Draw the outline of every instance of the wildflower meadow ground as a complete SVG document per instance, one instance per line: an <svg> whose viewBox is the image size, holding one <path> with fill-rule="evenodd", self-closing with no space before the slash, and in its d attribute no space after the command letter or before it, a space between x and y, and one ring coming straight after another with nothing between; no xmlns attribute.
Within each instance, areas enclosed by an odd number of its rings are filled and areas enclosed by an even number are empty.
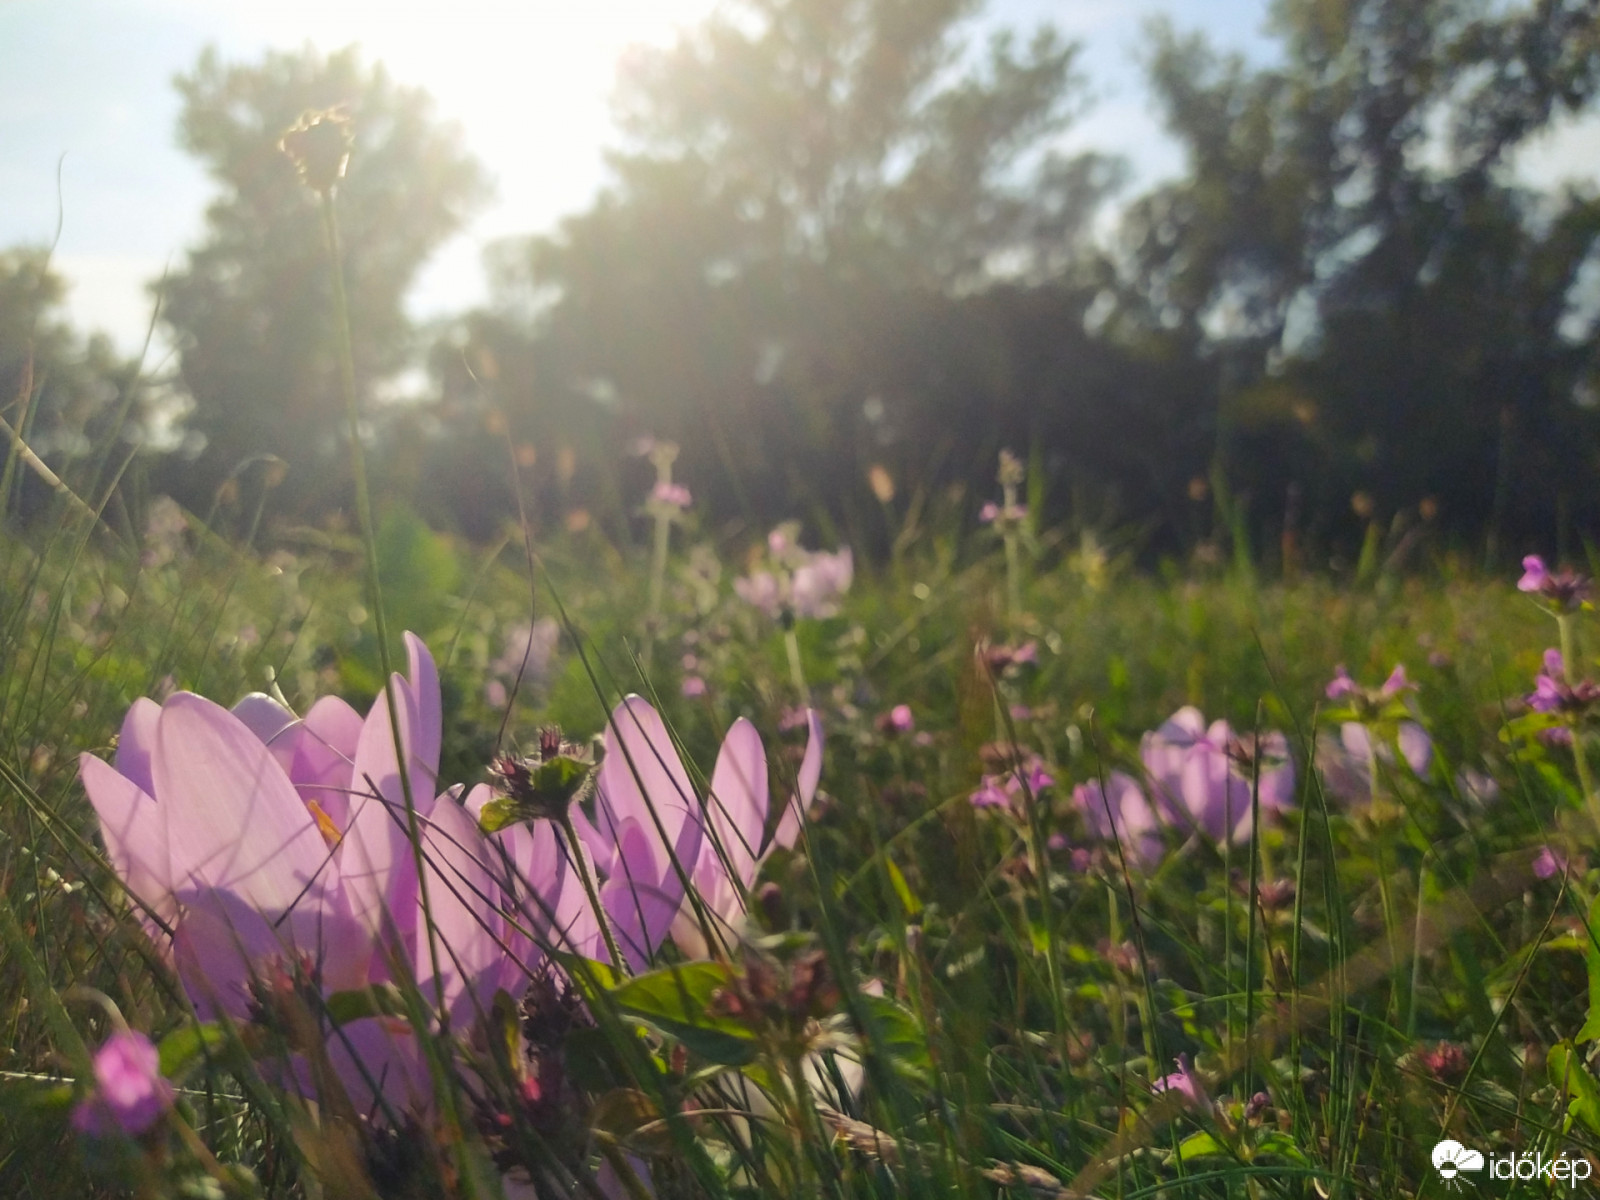
<svg viewBox="0 0 1600 1200"><path fill-rule="evenodd" d="M1091 572L1036 544L1004 548L1026 525L928 534L869 569L786 528L719 545L690 533L673 503L665 554L606 545L591 531L491 555L427 532L385 541L465 582L443 595L404 560L379 563L410 631L394 633L386 683L356 544L258 550L214 538L195 518L164 513L134 546L75 530L72 510L45 540L9 539L4 594L4 1100L0 1160L8 1195L763 1195L1417 1195L1449 1186L1433 1147L1461 1147L1460 1180L1531 1196L1587 1173L1600 1128L1592 1066L1600 950L1590 933L1594 799L1588 763L1587 580L1537 563L1496 576L1461 569L1445 554L1409 576L1262 581L1236 565L1142 574L1111 558Z"/></svg>
<svg viewBox="0 0 1600 1200"><path fill-rule="evenodd" d="M1393 548L1377 524L1356 568L1270 575L1238 547L1137 569L1112 530L1066 534L1035 524L1023 460L1002 454L993 496L900 499L886 473L871 482L898 536L876 561L802 523L702 532L670 443L640 443L657 479L620 520L518 528L486 548L431 532L396 499L371 503L351 389L354 532L207 519L153 502L135 524L61 488L54 510L0 529L0 1195L23 1197L1086 1196L1415 1197L1474 1187L1509 1197L1587 1192L1600 1148L1600 946L1596 926L1592 567L1529 556L1518 569L1487 570L1411 531ZM337 244L333 197L345 143L312 121L290 139Z"/></svg>

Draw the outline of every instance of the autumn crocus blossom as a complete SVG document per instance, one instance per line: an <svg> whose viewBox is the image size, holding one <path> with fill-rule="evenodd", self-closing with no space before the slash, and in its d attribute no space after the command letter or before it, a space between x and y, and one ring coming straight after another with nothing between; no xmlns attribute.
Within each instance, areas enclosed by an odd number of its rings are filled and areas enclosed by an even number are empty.
<svg viewBox="0 0 1600 1200"><path fill-rule="evenodd" d="M685 899L671 927L671 937L685 954L702 958L709 952L708 933L723 941L746 909L746 899L766 859L774 850L792 848L799 836L803 812L810 806L820 778L824 740L820 718L814 710L806 710L807 744L796 777L796 787L773 823L766 753L755 727L742 717L730 728L719 751L705 803L705 836L689 874L700 908ZM704 928L701 915L714 926L710 931Z"/></svg>
<svg viewBox="0 0 1600 1200"><path fill-rule="evenodd" d="M193 693L177 692L162 705L139 699L124 721L113 764L82 755L80 774L100 822L107 854L203 1019L225 1014L236 1021L268 1019L284 992L325 995L388 979L391 962L411 962L424 996L441 1000L438 1018L466 1022L504 970L494 890L475 825L450 796L436 796L441 724L439 685L433 661L420 640L407 633L409 676L393 676L394 720L384 693L363 719L336 697L319 700L301 720L266 696L248 696L231 712ZM352 1099L370 1108L381 1088L395 1105L426 1106L426 1082L411 1032L370 1018L348 1023L328 1045L334 1065ZM433 955L421 907L406 795L408 787L419 829L437 939L449 952Z"/></svg>
<svg viewBox="0 0 1600 1200"><path fill-rule="evenodd" d="M1111 771L1103 786L1099 779L1078 785L1073 791L1073 804L1079 809L1092 836L1101 841L1117 843L1126 855L1147 867L1159 862L1163 848L1158 816L1134 778L1121 771Z"/></svg>
<svg viewBox="0 0 1600 1200"><path fill-rule="evenodd" d="M1141 755L1160 815L1183 831L1198 831L1215 842L1239 842L1249 839L1257 799L1264 817L1293 807L1295 775L1285 736L1275 731L1257 737L1236 735L1225 719L1207 724L1198 709L1186 706L1141 740Z"/></svg>

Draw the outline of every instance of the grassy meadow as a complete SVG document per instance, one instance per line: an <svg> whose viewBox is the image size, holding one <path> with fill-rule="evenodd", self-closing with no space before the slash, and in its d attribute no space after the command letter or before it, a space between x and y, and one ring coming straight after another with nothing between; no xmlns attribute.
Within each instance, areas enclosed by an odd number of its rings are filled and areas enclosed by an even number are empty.
<svg viewBox="0 0 1600 1200"><path fill-rule="evenodd" d="M444 701L440 783L480 784L499 751L528 749L552 723L576 742L597 734L624 693L645 694L665 717L702 796L724 733L742 715L755 723L781 795L799 765L798 705L815 705L827 738L820 781L798 842L765 858L735 936L696 959L666 943L634 971L557 957L567 989L550 1018L549 986L497 1002L477 1029L446 1034L400 1001L387 1018L424 1028L438 1104L429 1115L352 1121L282 1082L250 1021L199 1020L163 953L123 897L78 776L81 752L107 756L131 702L191 690L225 705L264 690L301 715L319 696L342 695L363 712L383 686L361 540L341 531L276 528L258 544L210 532L198 517L158 505L143 528L92 527L72 511L6 540L0 562L0 1016L4 1020L0 1173L5 1196L661 1195L1440 1196L1450 1183L1429 1159L1442 1138L1495 1157L1566 1155L1566 1181L1467 1179L1504 1195L1560 1194L1600 1147L1600 1087L1589 1067L1600 1028L1600 948L1590 932L1592 826L1570 747L1524 701L1558 625L1509 575L1484 575L1424 541L1407 570L1270 578L1206 557L1142 573L1093 545L1029 538L1025 522L909 529L887 564L858 564L832 615L771 618L733 587L768 554L756 529L706 537L659 511L668 553L589 528L474 548L433 533L395 507L374 536L388 630L418 633L436 658ZM1164 822L1113 840L1093 807L1123 771L1154 797L1140 739L1188 704L1243 736L1282 730L1294 778L1288 803L1265 812L1262 755L1245 771L1257 820L1233 839ZM155 1041L177 1105L139 1134L81 1132L91 1054L122 1021ZM505 1098L532 1059L559 1064L559 1105ZM1425 728L1432 752L1418 771L1394 732L1409 722ZM1366 760L1351 756L1340 722L1362 718L1371 730ZM1327 696L1338 664L1371 694ZM1380 697L1375 687L1399 663L1415 687ZM326 1035L348 999L313 996ZM1569 654L1584 663L1582 613L1570 620Z"/></svg>

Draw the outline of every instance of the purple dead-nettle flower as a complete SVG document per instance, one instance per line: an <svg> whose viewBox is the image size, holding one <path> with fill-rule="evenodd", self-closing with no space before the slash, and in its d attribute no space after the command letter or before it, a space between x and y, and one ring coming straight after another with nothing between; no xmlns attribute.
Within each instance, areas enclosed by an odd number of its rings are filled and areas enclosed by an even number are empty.
<svg viewBox="0 0 1600 1200"><path fill-rule="evenodd" d="M595 760L592 746L566 740L558 727L548 726L540 731L536 752L525 756L508 754L497 757L488 768L497 797L486 804L478 819L484 833L493 833L517 823L549 819L564 827L571 807L591 795L595 782Z"/></svg>
<svg viewBox="0 0 1600 1200"><path fill-rule="evenodd" d="M1037 664L1038 653L1036 641L1030 640L1015 646L990 644L981 646L980 653L987 667L997 675L1014 674L1021 666Z"/></svg>
<svg viewBox="0 0 1600 1200"><path fill-rule="evenodd" d="M987 502L979 509L979 521L985 524L1017 524L1026 519L1028 510L1025 504L1009 504L1003 506L994 502Z"/></svg>
<svg viewBox="0 0 1600 1200"><path fill-rule="evenodd" d="M766 562L734 583L736 595L775 620L802 618L825 618L838 614L840 599L853 583L853 556L848 546L836 552L809 552L798 546L798 525L786 522L768 535Z"/></svg>
<svg viewBox="0 0 1600 1200"><path fill-rule="evenodd" d="M1155 865L1162 857L1164 846L1158 817L1135 779L1121 771L1112 771L1103 787L1098 779L1078 786L1073 791L1073 802L1082 814L1090 834L1098 840L1118 843L1129 858L1147 867Z"/></svg>
<svg viewBox="0 0 1600 1200"><path fill-rule="evenodd" d="M144 1034L129 1029L111 1035L93 1056L94 1088L73 1110L72 1125L80 1132L97 1138L117 1132L136 1137L148 1132L172 1106L174 1095L173 1085L160 1074L158 1050Z"/></svg>
<svg viewBox="0 0 1600 1200"><path fill-rule="evenodd" d="M1341 699L1359 693L1360 689L1342 663L1335 667L1335 675L1324 691L1329 699Z"/></svg>
<svg viewBox="0 0 1600 1200"><path fill-rule="evenodd" d="M784 591L778 577L769 571L759 570L735 580L734 585L736 594L747 603L756 608L772 619L779 620L784 610Z"/></svg>
<svg viewBox="0 0 1600 1200"><path fill-rule="evenodd" d="M541 686L549 679L553 660L561 632L559 623L553 617L543 617L531 623L512 626L505 630L502 653L487 666L493 681L506 685L518 680L523 689Z"/></svg>
<svg viewBox="0 0 1600 1200"><path fill-rule="evenodd" d="M1194 1070L1188 1054L1180 1054L1175 1061L1176 1072L1153 1080L1151 1084L1152 1093L1161 1094L1171 1091L1180 1094L1189 1106L1203 1110L1212 1108L1212 1103L1202 1081Z"/></svg>
<svg viewBox="0 0 1600 1200"><path fill-rule="evenodd" d="M1568 870L1568 860L1566 856L1548 845L1543 845L1539 850L1532 863L1532 870L1537 878L1545 880L1558 876L1565 876Z"/></svg>
<svg viewBox="0 0 1600 1200"><path fill-rule="evenodd" d="M1526 697L1529 707L1538 712L1549 714L1561 714L1575 719L1589 711L1600 698L1600 687L1587 679L1569 685L1562 656L1559 650L1551 648L1545 651L1543 658L1544 671L1537 676L1535 691Z"/></svg>
<svg viewBox="0 0 1600 1200"><path fill-rule="evenodd" d="M678 511L686 510L692 504L692 495L685 485L666 482L659 482L653 486L650 497L651 502Z"/></svg>
<svg viewBox="0 0 1600 1200"><path fill-rule="evenodd" d="M1374 711L1379 710L1405 693L1417 690L1417 685L1409 680L1403 664L1396 665L1382 685L1375 689L1363 687L1352 678L1342 663L1335 668L1335 676L1325 689L1325 693L1330 700L1346 700L1351 707L1363 711L1369 710Z"/></svg>
<svg viewBox="0 0 1600 1200"><path fill-rule="evenodd" d="M916 725L910 705L900 704L876 718L875 725L880 732L891 735L897 735L911 732Z"/></svg>
<svg viewBox="0 0 1600 1200"><path fill-rule="evenodd" d="M851 549L847 547L834 553L818 552L810 556L808 561L795 569L792 581L792 599L795 616L808 618L823 618L836 615L839 610L838 601L849 589L853 580L853 558Z"/></svg>
<svg viewBox="0 0 1600 1200"><path fill-rule="evenodd" d="M986 774L981 777L979 786L968 798L973 807L986 808L1009 808L1012 803L1012 796L1002 785L1001 776Z"/></svg>
<svg viewBox="0 0 1600 1200"><path fill-rule="evenodd" d="M1591 597L1591 580L1566 566L1555 572L1549 571L1541 557L1531 554L1523 559L1524 572L1517 585L1519 590L1536 596L1555 613L1570 613L1582 608Z"/></svg>

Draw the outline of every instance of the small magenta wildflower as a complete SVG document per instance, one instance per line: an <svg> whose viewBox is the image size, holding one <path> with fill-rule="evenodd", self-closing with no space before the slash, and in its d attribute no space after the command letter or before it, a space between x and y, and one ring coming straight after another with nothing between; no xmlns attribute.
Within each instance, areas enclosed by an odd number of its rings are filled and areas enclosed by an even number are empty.
<svg viewBox="0 0 1600 1200"><path fill-rule="evenodd" d="M1591 580L1567 567L1552 573L1539 555L1528 555L1523 560L1524 572L1517 584L1519 590L1537 597L1556 613L1567 613L1579 610L1591 597Z"/></svg>
<svg viewBox="0 0 1600 1200"><path fill-rule="evenodd" d="M158 1050L145 1035L137 1031L126 1030L112 1034L93 1057L94 1090L73 1110L72 1125L80 1132L99 1138L119 1130L130 1136L139 1136L148 1131L172 1106L174 1094L172 1084L160 1075Z"/></svg>
<svg viewBox="0 0 1600 1200"><path fill-rule="evenodd" d="M1543 845L1539 850L1532 863L1533 872L1537 878L1544 880L1559 876L1565 876L1569 866L1567 857L1548 845Z"/></svg>
<svg viewBox="0 0 1600 1200"><path fill-rule="evenodd" d="M876 727L880 732L891 735L897 735L907 733L913 730L915 726L914 714L908 704L898 704L889 711L880 715L875 722Z"/></svg>

